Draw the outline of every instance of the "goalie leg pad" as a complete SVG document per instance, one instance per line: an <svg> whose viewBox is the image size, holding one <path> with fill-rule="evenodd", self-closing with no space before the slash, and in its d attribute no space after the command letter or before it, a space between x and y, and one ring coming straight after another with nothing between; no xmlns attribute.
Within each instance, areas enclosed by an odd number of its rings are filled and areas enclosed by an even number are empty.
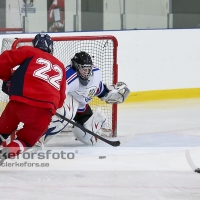
<svg viewBox="0 0 200 200"><path fill-rule="evenodd" d="M89 130L97 134L101 133L100 132L100 129L104 126L107 119L107 118L103 112L102 112L100 108L98 108L92 116L85 122L83 126ZM81 130L80 128L76 127L75 127L71 129L77 139L78 140L85 144L90 145L95 145L97 141L97 138L96 138L90 134Z"/></svg>
<svg viewBox="0 0 200 200"><path fill-rule="evenodd" d="M49 124L48 129L46 132L40 140L42 143L46 143L52 138L56 135L60 133L62 131L67 127L69 123L66 121L60 118L55 115L53 115L52 118L50 125ZM69 94L68 94L66 99L62 107L58 109L57 110L56 112L65 117L71 120L73 119L76 114L79 103Z"/></svg>
<svg viewBox="0 0 200 200"><path fill-rule="evenodd" d="M72 128L72 132L73 132L77 140L78 140L83 143L87 145L95 145L97 141L97 138L96 138L90 134L81 130L81 129L77 127L73 127L75 128Z"/></svg>
<svg viewBox="0 0 200 200"><path fill-rule="evenodd" d="M107 119L106 115L103 112L99 107L90 118L84 123L84 127L95 133L98 133L103 126L104 126Z"/></svg>

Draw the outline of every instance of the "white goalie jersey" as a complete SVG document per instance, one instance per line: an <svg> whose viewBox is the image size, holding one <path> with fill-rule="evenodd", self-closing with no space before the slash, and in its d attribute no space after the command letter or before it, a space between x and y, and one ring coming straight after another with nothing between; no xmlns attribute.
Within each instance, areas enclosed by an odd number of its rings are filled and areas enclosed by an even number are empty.
<svg viewBox="0 0 200 200"><path fill-rule="evenodd" d="M78 110L78 112L84 112L85 109L87 104L89 104L93 97L95 96L99 96L104 91L104 87L105 87L101 80L101 73L99 69L100 68L94 67L92 69L93 76L90 76L88 84L85 86L81 85L79 79L79 78L75 70L69 66L66 68L67 82L67 88L66 86L67 93L74 97L79 103Z"/></svg>

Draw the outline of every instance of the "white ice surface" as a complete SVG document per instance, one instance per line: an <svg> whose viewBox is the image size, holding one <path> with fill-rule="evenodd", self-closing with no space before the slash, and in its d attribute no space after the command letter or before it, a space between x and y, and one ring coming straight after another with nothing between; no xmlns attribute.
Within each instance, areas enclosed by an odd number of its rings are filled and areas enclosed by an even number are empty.
<svg viewBox="0 0 200 200"><path fill-rule="evenodd" d="M121 141L121 147L111 147L100 140L95 147L87 147L75 140L72 134L65 136L60 136L51 141L41 153L45 153L48 149L52 152L74 152L75 159L38 159L38 157L31 159L27 159L9 160L8 163L22 162L37 163L49 163L49 167L44 168L30 167L0 167L0 200L7 200L97 200L184 200L200 200L200 174L193 172L188 163L185 156L185 151L189 149L191 157L195 164L200 167L200 99L188 99L186 100L173 100L126 104L118 106L118 137L108 139Z"/></svg>

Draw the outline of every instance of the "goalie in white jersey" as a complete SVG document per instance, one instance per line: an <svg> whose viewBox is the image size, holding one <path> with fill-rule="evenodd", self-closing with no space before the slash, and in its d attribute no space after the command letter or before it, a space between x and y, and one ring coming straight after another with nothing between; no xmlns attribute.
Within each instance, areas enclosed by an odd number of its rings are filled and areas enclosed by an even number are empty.
<svg viewBox="0 0 200 200"><path fill-rule="evenodd" d="M89 104L93 97L96 96L100 98L107 103L121 103L125 100L128 95L130 91L125 83L120 82L115 85L107 86L102 82L101 73L100 69L94 66L91 57L88 53L81 51L83 52L76 53L74 57L71 60L71 65L66 67L66 91L67 97L64 104L62 108L58 109L57 112L65 117L78 123L82 125L89 130L93 132L98 134L100 130L106 123L107 118L101 109L97 109L94 114ZM61 119L54 115L47 131L36 145L40 146L40 143L45 143L54 136L61 132L68 125L67 121ZM90 134L83 131L77 127L73 127L72 130L77 140L78 140L85 144L89 145L93 145L97 142L97 138L96 138Z"/></svg>

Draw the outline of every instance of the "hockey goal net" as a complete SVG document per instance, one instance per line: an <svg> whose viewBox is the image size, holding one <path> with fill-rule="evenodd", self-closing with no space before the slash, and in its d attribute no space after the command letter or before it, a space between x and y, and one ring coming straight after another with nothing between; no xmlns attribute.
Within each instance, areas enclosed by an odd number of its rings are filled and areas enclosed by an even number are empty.
<svg viewBox="0 0 200 200"><path fill-rule="evenodd" d="M70 64L71 59L77 52L81 51L85 51L91 55L93 62L93 64L101 69L102 77L102 81L107 84L116 84L118 76L117 55L117 39L113 36L72 36L68 37L51 37L54 42L54 51L53 55L56 57L67 66ZM94 111L98 106L102 109L108 118L107 128L102 131L106 132L108 131L110 136L117 136L117 105L107 104L95 97L90 104ZM1 52L8 50L17 48L21 46L27 45L32 46L32 42L33 38L4 38L2 41L2 45ZM8 96L0 90L0 114L2 113L6 105L9 100ZM2 80L0 83L2 86Z"/></svg>

